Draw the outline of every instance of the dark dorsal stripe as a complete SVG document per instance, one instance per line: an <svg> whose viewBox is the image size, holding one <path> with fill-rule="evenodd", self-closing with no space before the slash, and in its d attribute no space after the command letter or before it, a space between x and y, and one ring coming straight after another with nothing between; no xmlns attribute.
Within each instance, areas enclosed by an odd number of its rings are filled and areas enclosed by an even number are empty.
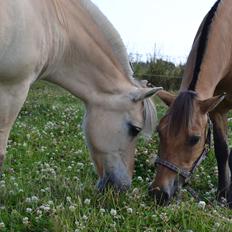
<svg viewBox="0 0 232 232"><path fill-rule="evenodd" d="M189 90L193 90L194 92L196 85L197 81L204 55L207 45L208 36L211 24L216 11L220 2L220 0L218 0L213 6L206 16L205 22L202 29L201 35L199 41L196 58L196 61L193 74L192 80L189 87Z"/></svg>

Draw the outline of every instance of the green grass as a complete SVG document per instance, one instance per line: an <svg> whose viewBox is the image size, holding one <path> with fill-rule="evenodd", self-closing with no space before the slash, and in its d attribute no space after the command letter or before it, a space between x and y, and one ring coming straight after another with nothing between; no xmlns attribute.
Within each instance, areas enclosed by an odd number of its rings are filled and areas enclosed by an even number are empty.
<svg viewBox="0 0 232 232"><path fill-rule="evenodd" d="M84 107L77 99L61 89L44 83L38 83L33 87L25 104L11 132L8 147L8 151L3 170L3 176L0 180L0 231L14 232L29 231L40 232L51 231L57 232L92 231L96 232L115 231L199 231L232 231L232 211L216 204L215 195L217 179L214 156L211 152L209 157L198 170L192 181L192 186L207 204L204 209L200 208L197 202L184 190L181 194L181 202L174 201L168 207L158 207L148 195L147 188L154 174L154 168L150 161L152 154L157 153L157 140L156 134L148 144L141 138L137 148L136 168L133 182L133 186L129 192L118 195L109 190L103 194L97 192L95 186L97 178L86 147L84 141L83 133L81 129L81 122L84 112ZM160 117L165 111L165 107L158 102L157 106Z"/></svg>

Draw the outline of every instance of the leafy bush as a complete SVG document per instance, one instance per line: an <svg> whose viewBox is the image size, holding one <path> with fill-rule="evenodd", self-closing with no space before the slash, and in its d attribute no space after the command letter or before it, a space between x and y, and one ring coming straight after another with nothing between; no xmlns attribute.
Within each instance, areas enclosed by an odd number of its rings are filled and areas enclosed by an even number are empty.
<svg viewBox="0 0 232 232"><path fill-rule="evenodd" d="M145 79L152 83L153 85L160 86L164 87L164 89L169 90L175 90L179 89L179 88L184 71L184 69L185 65L181 64L176 65L176 64L170 61L167 61L162 58L157 58L156 54L154 51L154 55L149 57L146 62L145 62L141 60L141 56L138 54L130 54L129 57L133 67L135 75L138 79Z"/></svg>

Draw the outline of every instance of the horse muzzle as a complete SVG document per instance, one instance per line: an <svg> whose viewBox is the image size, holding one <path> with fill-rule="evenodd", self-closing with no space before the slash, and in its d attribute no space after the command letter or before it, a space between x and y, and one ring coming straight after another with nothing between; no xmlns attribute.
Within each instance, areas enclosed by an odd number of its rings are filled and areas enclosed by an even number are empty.
<svg viewBox="0 0 232 232"><path fill-rule="evenodd" d="M97 184L97 189L102 192L103 191L108 187L112 187L115 191L119 192L123 192L129 189L131 185L131 178L129 177L130 176L121 178L117 176L114 174L108 174L103 177L104 178L99 179L98 183Z"/></svg>
<svg viewBox="0 0 232 232"><path fill-rule="evenodd" d="M183 185L184 181L183 183L179 178L175 178L175 179L168 182L168 184L161 187L152 183L149 187L149 195L150 195L154 198L155 202L159 205L167 205L174 196L180 189Z"/></svg>

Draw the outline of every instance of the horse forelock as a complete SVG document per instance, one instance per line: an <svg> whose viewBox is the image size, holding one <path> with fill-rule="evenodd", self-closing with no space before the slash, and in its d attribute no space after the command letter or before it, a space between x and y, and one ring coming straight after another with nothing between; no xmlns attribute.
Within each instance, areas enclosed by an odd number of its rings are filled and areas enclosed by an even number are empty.
<svg viewBox="0 0 232 232"><path fill-rule="evenodd" d="M181 129L187 129L191 127L192 123L192 117L194 109L194 105L193 102L197 95L196 92L192 91L182 91L177 97L172 105L168 114L169 116L169 124L168 122L169 128L168 127L169 134L176 136L179 133Z"/></svg>

